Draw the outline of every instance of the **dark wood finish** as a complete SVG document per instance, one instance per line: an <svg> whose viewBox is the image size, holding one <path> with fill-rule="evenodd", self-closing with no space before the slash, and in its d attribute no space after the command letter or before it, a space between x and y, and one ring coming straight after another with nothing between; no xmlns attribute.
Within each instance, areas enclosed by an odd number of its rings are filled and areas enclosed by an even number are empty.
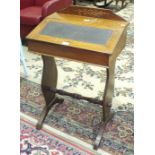
<svg viewBox="0 0 155 155"><path fill-rule="evenodd" d="M36 127L39 131L42 127L44 121L48 113L51 108L55 103L56 99L56 97L54 97L52 101L50 103L46 104L40 116L40 118L36 126ZM45 98L46 100L46 97Z"/></svg>
<svg viewBox="0 0 155 155"><path fill-rule="evenodd" d="M79 94L67 92L63 90L51 88L46 88L49 89L52 93L61 94L59 95L69 96L76 99L87 100L89 102L96 104L102 105L103 104L102 101L101 101L97 99L92 98L83 96Z"/></svg>
<svg viewBox="0 0 155 155"><path fill-rule="evenodd" d="M98 104L102 104L102 108L103 112L101 126L95 142L94 147L96 150L99 146L105 126L112 117L111 111L111 107L114 87L114 74L116 58L125 46L126 34L128 23L123 19L109 10L73 6L61 11L60 11L49 16L37 27L27 36L28 42L28 48L35 53L43 55L44 67L42 82L42 89L46 102L46 106L41 117L39 125L36 127L40 128L42 125L42 123L52 105L58 102L62 103L61 99L58 100L56 94L58 93L62 95L68 95L78 99L85 99L91 102ZM56 66L54 60L54 56L85 62L103 66L106 67L106 72L107 76L104 94L103 98L102 103L95 100L91 98L84 97L78 94L70 93L60 90L56 90L57 77L57 73ZM63 38L57 38L53 36L41 35L40 33L47 23L53 21L72 24L85 26L103 29L108 29L113 31L111 38L106 43L102 45L87 43L83 42L74 40L67 40L68 44L66 45L62 44L64 40ZM52 89L46 89L50 87Z"/></svg>
<svg viewBox="0 0 155 155"><path fill-rule="evenodd" d="M49 105L46 104L40 116L40 119L39 119L37 124L36 127L39 131L42 127L43 125L43 123L49 111L54 105L59 103L59 104L63 103L64 99L60 98L59 98L55 96L50 103L47 104Z"/></svg>
<svg viewBox="0 0 155 155"><path fill-rule="evenodd" d="M107 118L104 122L101 122L100 128L98 132L98 134L94 142L93 147L96 151L97 150L100 144L104 131L108 122L113 118L114 114L115 113L110 113Z"/></svg>
<svg viewBox="0 0 155 155"><path fill-rule="evenodd" d="M43 68L42 79L41 83L42 89L43 94L45 98L46 104L48 104L52 101L55 96L55 95L56 94L52 93L45 88L48 86L55 88L56 88L57 84L57 68L55 62L54 57L52 57L42 56L43 64Z"/></svg>
<svg viewBox="0 0 155 155"><path fill-rule="evenodd" d="M110 67L106 69L106 73L107 75L105 88L104 92L103 103L103 116L102 120L105 121L106 121L109 116L111 110L112 100L114 88L114 74L115 66L115 62L111 63Z"/></svg>
<svg viewBox="0 0 155 155"><path fill-rule="evenodd" d="M58 103L62 103L63 101L63 100L58 98L55 94L56 93L54 93L49 90L47 90L47 86L51 87L56 88L57 82L57 68L55 62L54 57L52 57L42 56L43 62L43 69L41 85L43 96L44 96L46 105L45 106L42 113L41 114L41 115L36 127L38 130L42 128L43 123L49 111L53 106L54 104Z"/></svg>

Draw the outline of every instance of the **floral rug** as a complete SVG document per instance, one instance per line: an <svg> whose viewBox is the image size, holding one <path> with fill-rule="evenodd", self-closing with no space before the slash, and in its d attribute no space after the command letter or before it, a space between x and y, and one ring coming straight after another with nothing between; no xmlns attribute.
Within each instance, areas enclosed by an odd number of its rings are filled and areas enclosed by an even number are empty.
<svg viewBox="0 0 155 155"><path fill-rule="evenodd" d="M96 153L89 151L89 150L70 142L63 138L58 135L57 135L46 129L39 130L35 129L35 125L31 122L30 121L25 119L26 118L21 118L20 129L21 127L20 140L20 155L96 155Z"/></svg>
<svg viewBox="0 0 155 155"><path fill-rule="evenodd" d="M133 155L133 128L134 124L133 107L133 100L134 96L133 87L134 57L133 49L134 39L133 26L134 28L133 17L133 5L129 4L126 8L116 13L130 22L127 33L127 41L126 46L117 59L115 73L115 87L113 99L112 107L116 114L112 121L107 125L106 132L103 136L101 144L100 149L110 153L114 155L114 154ZM67 97L66 97L64 102L62 106L56 105L50 112L45 121L45 124L64 133L68 134L87 143L88 144L92 144L97 131L101 116L101 107L85 101L80 100L80 101ZM80 63L59 58L55 58L56 60L59 75L57 88L67 91L81 94L84 96L92 97L102 99L105 82L105 70L103 67L82 63ZM32 53L28 51L26 46L24 46L27 68L28 66L29 76L25 79L21 78L21 112L32 117L33 118L38 119L45 102L44 101L40 88L40 84L42 72L42 60L40 56ZM23 67L21 64L21 77L24 77Z"/></svg>
<svg viewBox="0 0 155 155"><path fill-rule="evenodd" d="M97 134L96 134L101 121L102 110L101 106L97 105L81 100L76 100L66 96L64 103L60 105L56 104L51 110L47 116L45 123L54 128L58 130L68 134L81 140L87 143L92 144ZM133 133L133 107L130 103L126 106L119 107L119 109L115 109L115 115L112 121L108 124L102 139L100 147L103 150L109 152L113 154L122 154L126 155L128 153L133 154L133 140L134 142ZM40 85L30 81L21 78L21 112L38 120L40 116L42 110L45 103L41 90Z"/></svg>

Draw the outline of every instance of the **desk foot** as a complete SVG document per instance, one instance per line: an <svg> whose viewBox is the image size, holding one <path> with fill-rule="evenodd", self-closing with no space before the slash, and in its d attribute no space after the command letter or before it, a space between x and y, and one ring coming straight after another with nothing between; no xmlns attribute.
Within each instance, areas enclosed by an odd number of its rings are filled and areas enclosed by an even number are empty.
<svg viewBox="0 0 155 155"><path fill-rule="evenodd" d="M63 104L64 99L58 98L59 97L54 97L54 98L49 104L45 106L41 114L41 116L36 126L36 129L39 130L41 129L44 121L50 109L57 103L61 104L62 102Z"/></svg>
<svg viewBox="0 0 155 155"><path fill-rule="evenodd" d="M107 118L105 122L102 122L97 136L95 141L93 145L94 150L97 150L99 147L102 137L104 130L108 122L113 118L114 114L115 113L111 113L108 118Z"/></svg>

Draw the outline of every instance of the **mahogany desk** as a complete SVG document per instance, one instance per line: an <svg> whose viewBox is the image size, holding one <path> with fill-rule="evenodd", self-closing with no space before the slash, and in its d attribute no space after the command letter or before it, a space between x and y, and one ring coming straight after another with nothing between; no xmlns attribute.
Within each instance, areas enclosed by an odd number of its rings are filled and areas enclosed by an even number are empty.
<svg viewBox="0 0 155 155"><path fill-rule="evenodd" d="M103 113L102 122L98 134L94 143L94 149L97 149L100 143L104 129L108 121L112 118L111 107L114 85L114 72L116 59L119 54L125 46L126 38L126 33L128 24L126 21L109 10L103 9L88 8L84 7L73 6L53 14L44 19L27 37L28 45L28 49L34 52L42 55L43 61L43 70L42 81L41 85L43 94L46 102L46 105L42 113L39 121L37 125L37 129L40 129L47 114L51 107L56 103L62 103L64 99L58 98L56 94L69 95L75 98L80 99L85 99L96 104L102 105L103 109ZM92 64L99 65L106 67L107 76L104 94L102 101L97 101L92 98L84 97L78 94L71 93L56 89L57 81L57 70L55 62L53 57L60 57Z"/></svg>

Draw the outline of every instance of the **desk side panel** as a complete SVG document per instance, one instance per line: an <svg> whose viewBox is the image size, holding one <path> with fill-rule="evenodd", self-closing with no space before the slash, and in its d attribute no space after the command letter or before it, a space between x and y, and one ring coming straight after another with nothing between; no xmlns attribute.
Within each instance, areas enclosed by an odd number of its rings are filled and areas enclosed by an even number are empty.
<svg viewBox="0 0 155 155"><path fill-rule="evenodd" d="M116 61L116 59L124 48L126 44L127 31L127 27L126 27L123 32L121 36L120 37L118 44L115 46L114 51L112 55L110 55L109 60L109 67L110 65L110 64Z"/></svg>
<svg viewBox="0 0 155 155"><path fill-rule="evenodd" d="M65 58L73 60L80 61L88 63L90 63L98 65L107 66L108 68L109 56L110 55L106 54L99 53L92 51L86 50L75 48L70 47L61 45L51 44L43 42L36 41L30 40L28 40L28 49L35 53L37 53L41 55L54 56L58 57Z"/></svg>

